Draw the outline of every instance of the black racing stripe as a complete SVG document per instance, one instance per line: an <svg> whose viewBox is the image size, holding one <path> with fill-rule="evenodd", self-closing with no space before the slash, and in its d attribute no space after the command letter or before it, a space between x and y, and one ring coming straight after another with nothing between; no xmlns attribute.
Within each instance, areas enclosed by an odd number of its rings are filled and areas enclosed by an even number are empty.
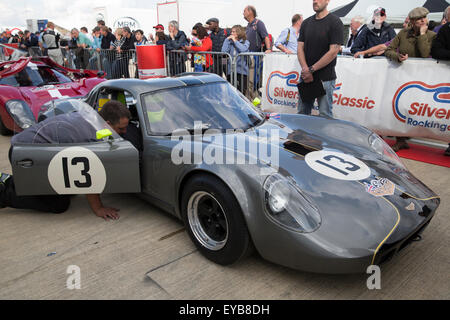
<svg viewBox="0 0 450 320"><path fill-rule="evenodd" d="M203 84L205 83L198 78L194 77L187 77L185 78L179 78L178 80L184 83L189 86L192 85L198 85Z"/></svg>

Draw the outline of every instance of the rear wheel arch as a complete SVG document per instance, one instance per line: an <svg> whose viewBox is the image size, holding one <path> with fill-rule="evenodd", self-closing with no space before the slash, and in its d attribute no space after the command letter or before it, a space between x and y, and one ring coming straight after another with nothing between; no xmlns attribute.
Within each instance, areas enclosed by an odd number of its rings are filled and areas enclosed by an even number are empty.
<svg viewBox="0 0 450 320"><path fill-rule="evenodd" d="M179 212L181 216L181 207L182 197L183 191L189 181L194 178L194 177L203 175L210 176L219 180L223 183L229 188L233 195L239 203L233 191L223 179L217 175L209 171L203 170L195 170L186 174L182 179L179 185L179 186L177 194L177 207L179 211Z"/></svg>

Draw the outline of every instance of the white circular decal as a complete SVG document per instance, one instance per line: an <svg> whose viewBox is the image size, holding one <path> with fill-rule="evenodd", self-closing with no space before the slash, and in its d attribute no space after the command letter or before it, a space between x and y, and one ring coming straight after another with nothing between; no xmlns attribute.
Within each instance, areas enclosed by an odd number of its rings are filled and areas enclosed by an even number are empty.
<svg viewBox="0 0 450 320"><path fill-rule="evenodd" d="M79 147L71 147L58 152L50 162L48 169L48 179L53 189L59 194L99 194L103 192L106 184L106 171L101 161L95 153L85 148Z"/></svg>
<svg viewBox="0 0 450 320"><path fill-rule="evenodd" d="M314 152L308 153L305 158L307 165L317 172L328 177L341 180L354 181L364 180L370 176L371 172L369 168L366 164L352 156L344 153L323 150Z"/></svg>

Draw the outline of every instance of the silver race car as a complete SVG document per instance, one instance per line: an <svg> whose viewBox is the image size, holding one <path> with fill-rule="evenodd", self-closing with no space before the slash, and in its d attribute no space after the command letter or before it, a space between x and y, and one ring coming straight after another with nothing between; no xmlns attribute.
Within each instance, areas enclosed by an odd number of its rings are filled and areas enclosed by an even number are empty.
<svg viewBox="0 0 450 320"><path fill-rule="evenodd" d="M56 100L48 103L40 119L64 112L81 111L99 131L97 143L72 145L16 145L11 156L18 195L109 193L134 193L183 220L191 239L206 258L223 265L235 263L255 249L265 259L291 268L320 273L364 273L369 265L377 265L389 260L398 252L419 238L435 213L440 201L437 195L414 177L379 136L359 125L343 121L298 115L263 114L235 89L220 77L208 74L189 74L174 78L139 80L132 79L107 81L97 85L84 100ZM137 130L141 144L132 143L115 134L108 133L108 127L96 113L108 100L118 100L127 105L132 115L131 123Z"/></svg>

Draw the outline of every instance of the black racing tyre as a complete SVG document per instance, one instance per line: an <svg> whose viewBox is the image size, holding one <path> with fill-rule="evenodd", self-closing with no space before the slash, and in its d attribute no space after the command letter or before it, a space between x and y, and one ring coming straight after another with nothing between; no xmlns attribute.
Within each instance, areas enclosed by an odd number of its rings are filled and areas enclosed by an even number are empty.
<svg viewBox="0 0 450 320"><path fill-rule="evenodd" d="M204 174L195 176L189 180L182 191L181 206L181 212L184 223L191 239L202 254L208 259L221 265L229 265L237 262L251 253L253 246L241 209L233 194L227 186L220 180L212 176Z"/></svg>
<svg viewBox="0 0 450 320"><path fill-rule="evenodd" d="M7 136L12 134L12 131L7 128L6 127L3 122L1 118L0 120L0 134L3 136Z"/></svg>

